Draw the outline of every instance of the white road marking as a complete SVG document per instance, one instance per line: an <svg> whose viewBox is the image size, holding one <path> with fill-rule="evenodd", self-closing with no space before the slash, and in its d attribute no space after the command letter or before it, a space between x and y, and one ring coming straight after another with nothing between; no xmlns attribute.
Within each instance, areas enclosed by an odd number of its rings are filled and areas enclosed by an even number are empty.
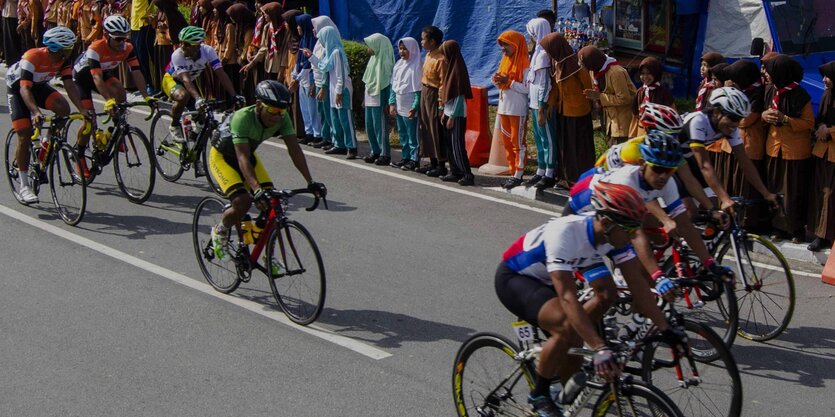
<svg viewBox="0 0 835 417"><path fill-rule="evenodd" d="M753 261L753 265L767 269L775 271L782 272L783 268L770 265L759 262ZM816 273L818 274L792 269L791 271L792 275L798 275L819 278L821 275L821 273ZM736 262L736 258L733 256L728 256L727 260L731 261Z"/></svg>
<svg viewBox="0 0 835 417"><path fill-rule="evenodd" d="M152 263L143 260L126 253L99 243L40 220L36 219L0 204L0 213L76 244L83 246L107 256L170 280L218 299L235 305L297 330L338 345L373 359L378 360L392 356L392 354L360 342L331 332L315 325L306 326L300 326L287 319L283 312L271 309L261 304L232 295L221 294L213 289L210 285Z"/></svg>

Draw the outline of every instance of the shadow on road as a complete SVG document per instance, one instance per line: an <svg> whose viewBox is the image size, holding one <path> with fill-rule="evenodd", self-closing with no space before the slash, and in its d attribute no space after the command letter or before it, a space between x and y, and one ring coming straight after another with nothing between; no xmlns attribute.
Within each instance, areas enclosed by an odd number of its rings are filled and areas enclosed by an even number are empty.
<svg viewBox="0 0 835 417"><path fill-rule="evenodd" d="M808 387L826 387L826 380L835 380L835 330L830 328L810 327L789 328L790 329L773 342L761 343L747 342L743 345L738 343L732 347L732 352L741 373L750 374L772 379L795 383Z"/></svg>
<svg viewBox="0 0 835 417"><path fill-rule="evenodd" d="M144 216L133 214L127 214L123 216L102 212L88 212L78 227L92 232L117 236L122 236L128 239L135 240L144 239L148 236L155 235L174 235L186 233L190 233L192 227L191 222L173 222L157 216ZM97 227L87 227L94 225Z"/></svg>

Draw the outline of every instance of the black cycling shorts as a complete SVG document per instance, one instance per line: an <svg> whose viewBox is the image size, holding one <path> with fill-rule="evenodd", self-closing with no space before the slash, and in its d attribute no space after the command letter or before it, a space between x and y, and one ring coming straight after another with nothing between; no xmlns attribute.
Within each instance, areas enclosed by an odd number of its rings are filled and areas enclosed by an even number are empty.
<svg viewBox="0 0 835 417"><path fill-rule="evenodd" d="M31 127L31 112L24 102L20 94L19 85L20 84L16 83L7 90L12 126L15 131ZM53 88L47 83L34 83L31 88L32 93L34 97L36 105L40 108L54 111L53 104L56 100L63 99L60 93Z"/></svg>
<svg viewBox="0 0 835 417"><path fill-rule="evenodd" d="M89 109L93 109L92 94L93 91L100 94L93 80L93 78L89 68L86 68L74 74L74 81L78 89L81 101L85 108ZM117 74L115 70L108 70L102 72L103 79L106 84L112 82L112 80L119 81Z"/></svg>

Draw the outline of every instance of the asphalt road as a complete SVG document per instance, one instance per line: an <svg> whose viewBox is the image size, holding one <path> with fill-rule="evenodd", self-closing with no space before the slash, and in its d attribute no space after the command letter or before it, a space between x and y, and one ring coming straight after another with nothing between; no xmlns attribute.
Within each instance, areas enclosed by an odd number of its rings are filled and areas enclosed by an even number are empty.
<svg viewBox="0 0 835 417"><path fill-rule="evenodd" d="M313 178L328 185L330 210L307 213L294 204L290 217L304 223L315 237L325 259L328 283L326 306L320 319L307 330L288 323L274 303L265 279L258 275L232 295L217 294L205 282L195 260L191 240L191 217L196 203L209 193L204 181L187 172L179 183L168 183L158 177L153 196L143 205L132 204L120 195L109 166L89 190L87 214L78 227L67 227L57 217L47 193L41 193L42 204L26 207L17 203L8 191L0 193L0 249L5 284L0 295L0 416L223 416L234 415L307 416L453 416L450 381L453 357L460 344L476 331L491 331L510 335L511 315L500 305L493 291L493 273L502 252L520 234L546 221L558 208L478 188L447 187L435 179L322 154L306 147ZM744 416L832 416L835 400L826 394L833 385L835 344L833 288L820 283L814 268L799 264L796 281L799 298L792 326L776 341L766 344L738 340L733 350L743 376L745 392ZM304 185L281 146L269 142L258 149L274 181L289 189ZM0 115L0 132L7 132L11 121ZM147 126L137 114L135 124Z"/></svg>

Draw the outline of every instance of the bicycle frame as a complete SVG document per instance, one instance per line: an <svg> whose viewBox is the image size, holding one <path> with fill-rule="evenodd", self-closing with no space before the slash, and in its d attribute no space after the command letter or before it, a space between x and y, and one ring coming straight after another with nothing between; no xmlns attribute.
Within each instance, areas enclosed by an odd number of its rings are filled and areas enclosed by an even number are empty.
<svg viewBox="0 0 835 417"><path fill-rule="evenodd" d="M163 144L158 145L164 150L177 156L181 164L192 164L198 160L200 153L204 151L213 131L220 127L220 123L214 118L214 113L215 107L226 101L220 101L210 100L203 108L199 110L199 117L205 121L202 129L194 141L187 140L182 145L174 144L167 145Z"/></svg>

